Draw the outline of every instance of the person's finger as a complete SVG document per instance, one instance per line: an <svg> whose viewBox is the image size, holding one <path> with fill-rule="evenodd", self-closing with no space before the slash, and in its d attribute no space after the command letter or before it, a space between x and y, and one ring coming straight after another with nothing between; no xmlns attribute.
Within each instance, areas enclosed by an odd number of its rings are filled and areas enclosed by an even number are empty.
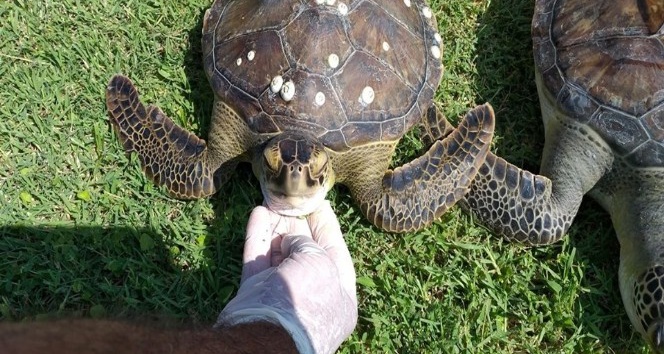
<svg viewBox="0 0 664 354"><path fill-rule="evenodd" d="M312 237L312 231L308 222L307 218L293 217L284 217L286 222L285 226L286 230L285 234L292 235L302 235Z"/></svg>
<svg viewBox="0 0 664 354"><path fill-rule="evenodd" d="M263 206L257 206L252 212L247 227L243 257L243 267L241 283L246 279L270 267L278 266L286 256L281 253L281 238L285 235L299 234L311 237L311 230L306 219L301 218L284 216L276 213Z"/></svg>
<svg viewBox="0 0 664 354"><path fill-rule="evenodd" d="M273 232L274 229L272 213L266 208L262 206L257 206L251 213L247 227L243 255L243 266L241 279L241 283L250 277L270 267L272 258L271 249L272 241L275 236Z"/></svg>
<svg viewBox="0 0 664 354"><path fill-rule="evenodd" d="M328 201L325 201L318 209L307 217L308 224L311 230L312 235L314 239L320 245L324 248L340 245L343 241L343 237L338 220Z"/></svg>
<svg viewBox="0 0 664 354"><path fill-rule="evenodd" d="M276 267L289 255L282 253L282 238L287 235L301 235L309 237L311 240L311 231L307 220L304 218L293 217L280 215L276 213L271 212L276 223L273 230L276 235L272 238L271 249L271 266Z"/></svg>
<svg viewBox="0 0 664 354"><path fill-rule="evenodd" d="M308 218L309 223L314 239L327 253L330 258L337 267L340 275L343 286L356 302L356 275L352 259L344 238L337 218L328 201L326 201L317 211L311 214Z"/></svg>
<svg viewBox="0 0 664 354"><path fill-rule="evenodd" d="M285 257L282 248L282 241L284 236L280 235L273 238L271 243L270 250L270 266L275 267L282 263Z"/></svg>

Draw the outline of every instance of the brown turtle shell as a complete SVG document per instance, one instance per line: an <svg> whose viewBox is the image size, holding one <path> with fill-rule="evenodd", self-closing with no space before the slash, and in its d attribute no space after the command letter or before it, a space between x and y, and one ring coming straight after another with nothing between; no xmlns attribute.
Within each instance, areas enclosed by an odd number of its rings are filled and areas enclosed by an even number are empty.
<svg viewBox="0 0 664 354"><path fill-rule="evenodd" d="M440 37L431 10L420 0L353 0L346 2L329 0L216 0L206 16L202 38L205 69L215 92L219 98L236 109L255 132L268 134L286 131L309 131L331 150L342 151L371 142L396 140L420 120L431 103L442 74ZM282 76L284 82L293 81L296 95L288 102L280 92L272 92L271 83L276 76ZM363 90L369 91L373 90L373 99L361 100Z"/></svg>
<svg viewBox="0 0 664 354"><path fill-rule="evenodd" d="M557 101L562 112L581 123L586 124L602 136L618 156L622 156L631 164L638 167L664 167L664 28L653 31L652 20L644 9L650 0L538 0L532 25L535 62L537 71L542 74L542 82Z"/></svg>

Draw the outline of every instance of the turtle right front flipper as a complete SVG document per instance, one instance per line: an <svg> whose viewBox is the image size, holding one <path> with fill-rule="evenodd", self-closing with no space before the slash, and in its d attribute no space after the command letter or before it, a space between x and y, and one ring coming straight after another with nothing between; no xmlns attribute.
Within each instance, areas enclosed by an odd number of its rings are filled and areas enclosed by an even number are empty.
<svg viewBox="0 0 664 354"><path fill-rule="evenodd" d="M370 159L371 153L365 153L366 167L357 168L359 174L368 171L366 178L356 178L349 186L353 195L358 201L363 212L372 223L382 229L393 232L405 232L418 230L430 224L463 197L468 190L481 164L489 150L494 128L494 111L488 103L471 110L457 128L443 138L446 124L441 124L440 134L435 134L438 138L424 155L394 170L390 170L380 179L371 178L371 170L383 169L381 162L382 158ZM437 115L441 119L445 118L441 115Z"/></svg>
<svg viewBox="0 0 664 354"><path fill-rule="evenodd" d="M208 151L205 141L177 125L156 106L145 107L141 102L135 87L128 77L117 75L112 78L106 90L106 102L110 120L124 148L127 153L136 152L143 170L157 185L165 185L171 196L182 199L197 198L213 194L218 187L219 174L215 175L215 171L220 167L221 162L211 163L208 157Z"/></svg>

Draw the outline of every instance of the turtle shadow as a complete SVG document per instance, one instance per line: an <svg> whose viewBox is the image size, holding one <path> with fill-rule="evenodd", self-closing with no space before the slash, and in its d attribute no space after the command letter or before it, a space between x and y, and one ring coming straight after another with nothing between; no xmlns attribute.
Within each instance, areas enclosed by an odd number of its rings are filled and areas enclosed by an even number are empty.
<svg viewBox="0 0 664 354"><path fill-rule="evenodd" d="M210 85L204 69L202 47L202 31L205 13L208 8L207 6L196 15L198 20L188 33L188 49L185 54L183 64L185 73L190 90L186 94L186 98L193 104L193 121L199 128L197 135L207 140L209 130L214 99L214 93ZM246 214L247 221L252 208L263 203L258 182L253 175L249 164L242 163L238 166L231 179L221 187L219 191L210 197L216 216L221 218L228 217L227 213L235 213L240 212ZM223 236L224 232L218 222L213 221L210 227L210 234Z"/></svg>
<svg viewBox="0 0 664 354"><path fill-rule="evenodd" d="M535 2L520 0L494 0L478 20L476 60L477 76L476 86L478 91L476 102L491 102L496 113L496 126L493 152L514 164L533 173L538 172L544 144L544 133L535 80L530 27ZM635 343L631 338L636 335L632 328L623 306L618 287L618 273L619 245L608 214L594 201L586 197L568 233L570 250L575 250L574 261L583 271L581 285L586 291L580 291L575 305L576 321L573 328L581 328L582 335L596 338L618 352L631 352ZM572 330L565 330L569 336L576 335ZM600 239L589 235L604 235ZM553 246L563 250L559 243ZM548 294L543 294L546 298L554 298Z"/></svg>
<svg viewBox="0 0 664 354"><path fill-rule="evenodd" d="M522 168L538 172L544 138L544 131L541 121L535 83L530 34L530 21L534 7L532 2L519 0L499 0L492 2L478 20L476 52L476 67L478 72L476 85L478 92L476 102L488 102L492 104L496 115L496 125L493 152Z"/></svg>
<svg viewBox="0 0 664 354"><path fill-rule="evenodd" d="M189 30L188 35L188 48L185 54L183 64L185 73L190 90L186 94L186 98L193 104L193 114L194 122L198 124L200 130L198 135L205 138L209 129L210 120L212 107L214 99L214 95L207 78L203 65L203 58L201 41L204 16L206 9L203 9L196 15L197 21L194 27Z"/></svg>

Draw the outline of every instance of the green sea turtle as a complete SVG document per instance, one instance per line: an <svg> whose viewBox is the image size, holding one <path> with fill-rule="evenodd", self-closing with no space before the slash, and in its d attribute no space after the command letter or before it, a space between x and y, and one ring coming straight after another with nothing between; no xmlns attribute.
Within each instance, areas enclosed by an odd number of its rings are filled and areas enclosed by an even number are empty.
<svg viewBox="0 0 664 354"><path fill-rule="evenodd" d="M399 232L419 229L429 224L466 193L486 154L493 134L494 116L490 105L478 106L467 114L456 130L452 130L433 104L433 97L441 77L441 39L432 10L421 0L354 0L346 2L331 0L217 0L205 14L202 41L204 67L215 95L211 124L207 142L178 126L157 107L143 105L132 82L126 76L114 76L106 89L106 101L111 121L126 151L136 153L147 176L177 198L198 198L214 194L231 174L238 162L250 162L259 181L267 207L285 215L304 215L314 210L335 182L347 185L365 216L380 229ZM423 156L390 171L391 157L400 138L412 127L421 127L432 144Z"/></svg>
<svg viewBox="0 0 664 354"><path fill-rule="evenodd" d="M497 233L509 239L533 245L554 243L565 235L586 193L598 201L610 213L621 247L619 278L622 298L632 324L659 353L664 352L664 27L664 0L537 0L532 26L536 78L546 136L540 176L523 171L493 155L488 156L463 203Z"/></svg>

